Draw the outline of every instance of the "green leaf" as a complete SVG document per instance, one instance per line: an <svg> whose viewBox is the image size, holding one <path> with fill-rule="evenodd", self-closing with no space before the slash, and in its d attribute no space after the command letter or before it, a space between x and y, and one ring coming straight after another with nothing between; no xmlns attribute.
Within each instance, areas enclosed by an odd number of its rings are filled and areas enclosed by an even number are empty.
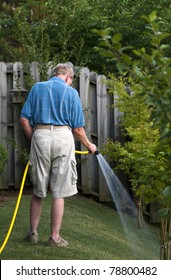
<svg viewBox="0 0 171 280"><path fill-rule="evenodd" d="M142 55L141 51L137 50L133 50L133 53L140 57L142 57Z"/></svg>
<svg viewBox="0 0 171 280"><path fill-rule="evenodd" d="M160 40L161 41L169 37L170 35L171 37L171 34L169 33L162 33L158 36Z"/></svg>
<svg viewBox="0 0 171 280"><path fill-rule="evenodd" d="M170 132L171 132L169 127L165 126L160 128L161 137L163 138L167 138L170 134Z"/></svg>
<svg viewBox="0 0 171 280"><path fill-rule="evenodd" d="M113 52L109 50L102 50L101 48L100 53L101 55L105 57L111 58L115 58L115 56Z"/></svg>
<svg viewBox="0 0 171 280"><path fill-rule="evenodd" d="M110 43L108 41L101 39L103 40L99 40L99 44L97 44L101 47L108 47L109 48L110 47Z"/></svg>
<svg viewBox="0 0 171 280"><path fill-rule="evenodd" d="M113 44L120 42L122 39L122 34L120 33L116 33L118 34L113 35L111 39Z"/></svg>
<svg viewBox="0 0 171 280"><path fill-rule="evenodd" d="M150 21L152 22L156 20L157 18L157 12L155 11L153 11L149 16Z"/></svg>
<svg viewBox="0 0 171 280"><path fill-rule="evenodd" d="M136 66L134 69L135 73L137 76L142 78L143 76L143 74L140 68Z"/></svg>
<svg viewBox="0 0 171 280"><path fill-rule="evenodd" d="M164 50L169 48L171 47L167 44L162 44L159 48L160 50Z"/></svg>
<svg viewBox="0 0 171 280"><path fill-rule="evenodd" d="M171 197L171 186L167 186L163 191L163 195L166 197Z"/></svg>
<svg viewBox="0 0 171 280"><path fill-rule="evenodd" d="M130 66L132 61L130 57L128 55L124 54L122 56L123 61L129 66Z"/></svg>
<svg viewBox="0 0 171 280"><path fill-rule="evenodd" d="M169 121L171 121L171 112L168 112L167 115Z"/></svg>
<svg viewBox="0 0 171 280"><path fill-rule="evenodd" d="M163 208L159 210L159 214L161 218L170 218L171 216L171 214L168 208Z"/></svg>
<svg viewBox="0 0 171 280"><path fill-rule="evenodd" d="M112 29L110 28L107 28L99 30L95 29L90 30L94 33L95 33L101 37L106 38L112 37L108 34L110 33Z"/></svg>

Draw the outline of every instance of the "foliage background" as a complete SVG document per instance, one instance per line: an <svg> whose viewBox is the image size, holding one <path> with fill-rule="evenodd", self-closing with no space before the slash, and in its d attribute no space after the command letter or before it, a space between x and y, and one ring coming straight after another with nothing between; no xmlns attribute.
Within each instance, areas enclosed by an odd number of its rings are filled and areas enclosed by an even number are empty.
<svg viewBox="0 0 171 280"><path fill-rule="evenodd" d="M71 61L74 65L85 66L89 67L92 71L96 71L104 74L111 72L116 71L115 63L99 55L96 51L95 47L97 44L98 36L92 29L103 29L110 28L113 34L118 33L122 34L123 42L123 46L134 45L136 49L142 46L150 48L148 35L146 33L146 25L140 16L149 14L155 9L159 15L161 27L163 32L171 32L171 17L169 9L170 0L140 0L112 0L108 1L96 0L87 0L81 1L77 0L73 0L72 3L64 0L42 0L38 1L32 0L11 0L1 1L0 8L1 12L0 21L0 60L5 62L14 61L36 61L45 63L49 61Z"/></svg>

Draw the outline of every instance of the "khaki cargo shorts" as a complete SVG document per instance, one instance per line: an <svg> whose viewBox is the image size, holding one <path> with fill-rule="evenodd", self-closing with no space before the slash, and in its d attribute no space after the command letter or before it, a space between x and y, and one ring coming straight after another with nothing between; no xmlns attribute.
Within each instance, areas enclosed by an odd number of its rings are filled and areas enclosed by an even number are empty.
<svg viewBox="0 0 171 280"><path fill-rule="evenodd" d="M30 178L33 185L33 192L35 196L42 197L46 197L47 193L48 187L50 187L52 194L53 198L62 198L71 196L77 193L77 175L75 153L75 145L72 132L69 128L58 128L59 129L50 130L42 129L38 129L34 131L31 143L30 156Z"/></svg>

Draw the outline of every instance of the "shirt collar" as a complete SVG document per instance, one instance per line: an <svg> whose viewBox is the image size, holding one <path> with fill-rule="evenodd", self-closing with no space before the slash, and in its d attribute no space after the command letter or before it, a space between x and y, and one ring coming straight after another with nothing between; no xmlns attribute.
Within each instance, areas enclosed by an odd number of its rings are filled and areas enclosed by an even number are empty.
<svg viewBox="0 0 171 280"><path fill-rule="evenodd" d="M55 76L55 77L50 78L50 80L57 80L62 82L65 83L65 81L64 80L60 78Z"/></svg>

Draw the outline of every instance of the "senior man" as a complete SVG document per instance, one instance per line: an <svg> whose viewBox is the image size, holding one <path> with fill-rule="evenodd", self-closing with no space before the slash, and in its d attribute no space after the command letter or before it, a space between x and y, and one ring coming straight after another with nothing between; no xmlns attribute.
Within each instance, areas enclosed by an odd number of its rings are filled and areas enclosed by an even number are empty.
<svg viewBox="0 0 171 280"><path fill-rule="evenodd" d="M75 153L75 145L74 138L77 138L90 152L95 153L96 147L87 137L84 128L84 118L82 106L78 93L71 85L74 75L73 69L67 64L58 64L54 69L54 76L47 81L41 82L34 84L21 111L20 121L24 132L31 141L30 156L30 177L33 187L33 193L30 205L30 228L26 238L32 243L38 243L38 227L42 209L42 200L47 194L48 186L50 186L52 194L51 217L51 234L48 242L49 246L68 246L69 243L61 237L60 232L64 211L64 198L77 194L77 175Z"/></svg>

